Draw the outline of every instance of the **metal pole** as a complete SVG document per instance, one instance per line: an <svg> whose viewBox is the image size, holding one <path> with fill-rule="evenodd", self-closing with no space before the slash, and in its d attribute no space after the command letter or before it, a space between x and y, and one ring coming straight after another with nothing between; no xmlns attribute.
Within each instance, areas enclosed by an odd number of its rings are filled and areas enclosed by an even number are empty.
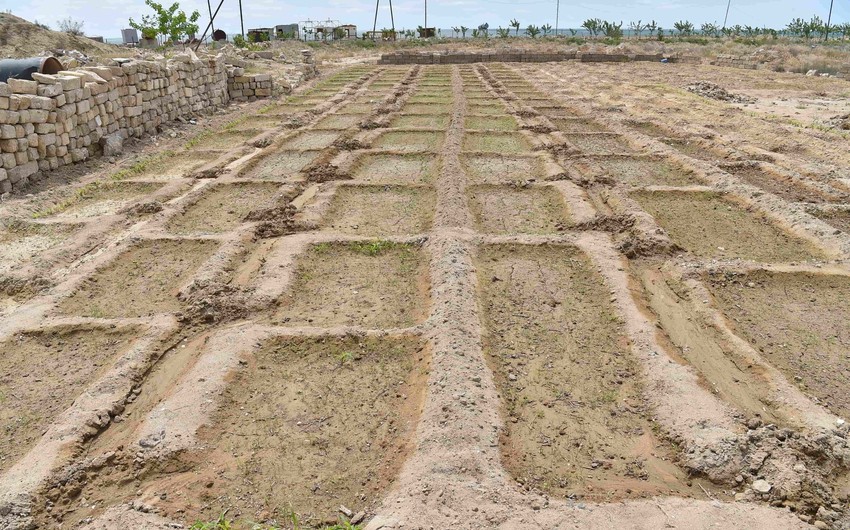
<svg viewBox="0 0 850 530"><path fill-rule="evenodd" d="M241 29L241 34L244 40L245 35L244 28L243 12L242 7L242 0L239 0L240 25Z"/></svg>
<svg viewBox="0 0 850 530"><path fill-rule="evenodd" d="M377 22L380 0L376 0L376 7L374 20L373 27L373 37L374 39L374 34L376 30L376 26Z"/></svg>
<svg viewBox="0 0 850 530"><path fill-rule="evenodd" d="M207 0L209 13L210 15L211 21L210 23L213 34L215 33L215 30L213 22L213 17L210 0ZM213 35L213 39L214 41L214 37Z"/></svg>
<svg viewBox="0 0 850 530"><path fill-rule="evenodd" d="M557 0L556 9L556 18L555 33L556 38L558 33L559 19L559 10L560 0Z"/></svg>
<svg viewBox="0 0 850 530"><path fill-rule="evenodd" d="M425 27L425 34L427 37L428 32L427 31L428 26L427 19L427 0L424 0L425 14L424 29Z"/></svg>
<svg viewBox="0 0 850 530"><path fill-rule="evenodd" d="M393 41L395 41L395 31L394 18L392 4L392 0L389 0L389 5L391 17L391 23L393 34Z"/></svg>
<svg viewBox="0 0 850 530"><path fill-rule="evenodd" d="M215 12L211 17L210 22L206 28L201 38L197 44L195 50L196 51L198 50L206 35L213 23L214 18L218 13L223 4L224 0L221 0Z"/></svg>
<svg viewBox="0 0 850 530"><path fill-rule="evenodd" d="M831 21L831 17L833 9L833 6L834 0L831 0L830 5L830 7L828 19L826 26L826 28L824 40L826 42L828 39Z"/></svg>
<svg viewBox="0 0 850 530"><path fill-rule="evenodd" d="M724 18L724 22L723 27L725 29L727 24L729 11L730 9L731 4L731 0L729 0L727 4L727 8L726 13Z"/></svg>

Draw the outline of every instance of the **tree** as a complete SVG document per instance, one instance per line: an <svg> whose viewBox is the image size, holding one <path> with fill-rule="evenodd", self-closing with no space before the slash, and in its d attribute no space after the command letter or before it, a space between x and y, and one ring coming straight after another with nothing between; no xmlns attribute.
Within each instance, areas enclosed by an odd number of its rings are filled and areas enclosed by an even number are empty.
<svg viewBox="0 0 850 530"><path fill-rule="evenodd" d="M541 33L539 32L541 31L539 27L533 25L529 25L526 29L526 34L530 36L532 38L536 38L536 36Z"/></svg>
<svg viewBox="0 0 850 530"><path fill-rule="evenodd" d="M601 25L601 21L595 18L586 20L582 23L582 27L588 30L591 37L595 37L598 33L600 29Z"/></svg>
<svg viewBox="0 0 850 530"><path fill-rule="evenodd" d="M651 22L646 25L646 28L650 34L650 36L656 33L657 27L658 29L658 25L653 19Z"/></svg>
<svg viewBox="0 0 850 530"><path fill-rule="evenodd" d="M472 35L473 39L477 39L480 35L480 31L477 29L473 29L472 31Z"/></svg>
<svg viewBox="0 0 850 530"><path fill-rule="evenodd" d="M639 41L642 32L647 28L647 25L642 24L642 20L638 20L637 22L630 22L629 27L637 36Z"/></svg>
<svg viewBox="0 0 850 530"><path fill-rule="evenodd" d="M60 31L76 36L83 36L84 34L83 30L84 22L75 20L68 16L67 18L57 21L57 25Z"/></svg>
<svg viewBox="0 0 850 530"><path fill-rule="evenodd" d="M518 20L514 19L512 19L509 25L515 29L515 35L518 36L519 28L520 30L520 24Z"/></svg>
<svg viewBox="0 0 850 530"><path fill-rule="evenodd" d="M715 23L702 23L700 32L704 35L711 36L717 38L721 35L721 28Z"/></svg>
<svg viewBox="0 0 850 530"><path fill-rule="evenodd" d="M158 35L162 36L166 41L179 42L184 35L195 35L200 28L196 23L201 14L196 10L188 17L184 11L178 9L180 4L176 2L166 9L160 4L152 0L146 0L146 4L155 11L155 15L151 16L147 15L143 16L141 23L137 23L131 18L129 23L131 27L141 31L144 33L146 29L155 28Z"/></svg>
<svg viewBox="0 0 850 530"><path fill-rule="evenodd" d="M462 34L462 38L466 39L465 38L466 33L469 29L469 28L461 25L460 30Z"/></svg>
<svg viewBox="0 0 850 530"><path fill-rule="evenodd" d="M844 23L836 26L836 30L840 32L842 36L842 40L846 40L850 34L850 22L846 23Z"/></svg>
<svg viewBox="0 0 850 530"><path fill-rule="evenodd" d="M614 22L603 21L600 26L602 32L606 38L611 39L617 40L621 39L623 35L622 28L623 23L622 21L618 24L612 23Z"/></svg>
<svg viewBox="0 0 850 530"><path fill-rule="evenodd" d="M694 29L694 25L688 21L679 21L674 23L674 28L679 32L680 36L684 36L691 35Z"/></svg>
<svg viewBox="0 0 850 530"><path fill-rule="evenodd" d="M460 32L460 28L456 27L452 27L453 34L452 35L453 37L458 33Z"/></svg>
<svg viewBox="0 0 850 530"><path fill-rule="evenodd" d="M542 32L544 37L548 35L549 33L553 31L553 27L549 24L545 24L547 25L544 25L540 28Z"/></svg>
<svg viewBox="0 0 850 530"><path fill-rule="evenodd" d="M497 34L499 38L508 38L510 33L509 34L510 30L509 29L503 28L500 26L497 30Z"/></svg>

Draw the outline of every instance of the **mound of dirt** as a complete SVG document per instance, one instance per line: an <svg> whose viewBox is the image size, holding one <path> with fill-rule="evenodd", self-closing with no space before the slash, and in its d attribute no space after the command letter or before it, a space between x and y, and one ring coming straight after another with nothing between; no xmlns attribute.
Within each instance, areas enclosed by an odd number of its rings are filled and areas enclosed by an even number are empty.
<svg viewBox="0 0 850 530"><path fill-rule="evenodd" d="M49 30L7 13L0 13L0 57L7 58L29 57L42 55L45 50L77 50L86 54L91 55L114 53L119 48L113 45L100 43L86 37L79 37L61 32Z"/></svg>
<svg viewBox="0 0 850 530"><path fill-rule="evenodd" d="M297 232L297 226L294 220L294 216L296 212L295 206L291 204L253 211L246 216L245 221L261 221L255 229L255 235L261 239L284 236Z"/></svg>
<svg viewBox="0 0 850 530"><path fill-rule="evenodd" d="M685 90L707 98L733 103L748 104L755 103L756 99L747 96L734 94L730 93L718 85L708 82L698 82L687 86L686 85Z"/></svg>

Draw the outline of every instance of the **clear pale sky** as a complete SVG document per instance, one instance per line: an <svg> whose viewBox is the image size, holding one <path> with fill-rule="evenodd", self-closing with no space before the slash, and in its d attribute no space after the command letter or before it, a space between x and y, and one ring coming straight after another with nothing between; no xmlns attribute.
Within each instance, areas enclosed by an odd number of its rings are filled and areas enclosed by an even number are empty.
<svg viewBox="0 0 850 530"><path fill-rule="evenodd" d="M655 20L665 28L671 28L674 21L685 19L698 24L708 21L722 22L728 0L607 0L579 2L562 0L560 4L560 28L578 27L584 19L596 17L616 21ZM127 27L128 19L150 12L143 0L0 0L0 9L31 21L36 19L55 28L57 20L70 16L84 21L86 34L120 38L120 29ZM491 28L506 27L512 18L518 19L524 28L529 24L555 24L556 0L429 0L428 5L428 26L444 28L463 25L473 28L486 22ZM330 19L356 24L359 30L371 29L375 10L375 0L242 0L246 29L301 21ZM825 20L829 9L829 0L733 0L728 23L782 28L794 17L808 18L817 13ZM393 7L397 28L414 28L424 24L424 0L394 0ZM239 31L238 0L225 0L215 24L231 34ZM201 32L209 19L206 0L181 0L180 5L186 11L197 9L202 13ZM833 22L850 22L850 1L836 0L833 16ZM381 0L382 9L378 19L378 28L390 26L388 0ZM159 0L167 6L174 0ZM219 0L212 0L214 9Z"/></svg>

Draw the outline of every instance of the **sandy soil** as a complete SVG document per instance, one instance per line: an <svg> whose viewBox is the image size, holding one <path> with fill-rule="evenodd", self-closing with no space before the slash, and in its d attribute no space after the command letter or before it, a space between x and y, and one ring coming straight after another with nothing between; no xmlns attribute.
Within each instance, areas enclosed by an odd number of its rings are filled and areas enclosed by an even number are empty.
<svg viewBox="0 0 850 530"><path fill-rule="evenodd" d="M850 452L846 414L850 235L846 231L848 149L840 133L795 124L746 106L712 100L683 90L686 84L705 79L736 93L775 90L778 97L841 99L844 81L680 64L489 64L388 67L357 63L271 105L242 106L208 124L209 133L149 148L115 180L113 168L0 204L2 264L0 268L0 396L4 437L0 442L0 528L168 528L225 518L236 528L320 528L342 517L365 529L438 528L846 528L848 523Z"/></svg>

